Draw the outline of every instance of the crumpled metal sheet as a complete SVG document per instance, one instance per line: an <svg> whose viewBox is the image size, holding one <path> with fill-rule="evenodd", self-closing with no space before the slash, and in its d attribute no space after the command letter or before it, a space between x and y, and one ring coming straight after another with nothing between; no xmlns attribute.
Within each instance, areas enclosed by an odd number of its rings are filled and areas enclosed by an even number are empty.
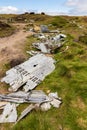
<svg viewBox="0 0 87 130"><path fill-rule="evenodd" d="M53 93L49 93L49 95L48 96L52 99L51 102L50 102L53 107L59 108L61 103L61 98L59 98L57 92Z"/></svg>
<svg viewBox="0 0 87 130"><path fill-rule="evenodd" d="M45 56L44 54L38 54L34 56L30 58L30 59L19 65L14 67L14 68L11 69L6 72L6 76L4 78L3 77L1 81L4 82L4 81L11 86L9 89L9 91L17 91L20 87L26 83L25 87L24 85L24 90L27 91L34 89L41 81L43 81L46 76L52 72L55 68L54 62L53 58Z"/></svg>
<svg viewBox="0 0 87 130"><path fill-rule="evenodd" d="M49 99L48 102L42 103L41 106L40 106L42 111L46 111L50 109L51 107L51 105L56 108L59 108L61 103L62 103L61 98L59 98L57 92L53 93L49 93L48 98Z"/></svg>
<svg viewBox="0 0 87 130"><path fill-rule="evenodd" d="M29 113L34 109L36 108L36 104L34 105L32 104L30 105L23 111L19 117L16 122L17 123Z"/></svg>
<svg viewBox="0 0 87 130"><path fill-rule="evenodd" d="M53 93L49 93L47 96L42 90L33 90L30 92L26 92L20 91L12 93L5 95L0 94L0 101L14 102L12 103L11 103L6 104L6 106L4 108L3 112L0 116L0 123L11 122L16 122L16 119L17 121L18 122L19 121L31 111L37 107L41 109L42 111L46 111L50 109L51 107L52 106L58 108L59 108L59 107L61 103L61 98L59 98L57 92ZM29 103L33 103L30 105L23 111L18 119L18 120L17 119L17 115L16 106L18 105L14 104L13 103L23 103L25 102Z"/></svg>
<svg viewBox="0 0 87 130"><path fill-rule="evenodd" d="M51 105L50 102L46 102L46 103L41 104L41 106L40 106L42 111L49 111L47 110L51 109Z"/></svg>
<svg viewBox="0 0 87 130"><path fill-rule="evenodd" d="M12 122L16 122L17 118L16 104L14 104L8 103L4 108L3 112L0 116L0 123Z"/></svg>
<svg viewBox="0 0 87 130"><path fill-rule="evenodd" d="M47 102L49 99L45 93L43 91L39 90L33 90L30 92L26 92L18 91L20 92L11 93L6 95L0 94L0 101L4 101L16 103L40 103Z"/></svg>

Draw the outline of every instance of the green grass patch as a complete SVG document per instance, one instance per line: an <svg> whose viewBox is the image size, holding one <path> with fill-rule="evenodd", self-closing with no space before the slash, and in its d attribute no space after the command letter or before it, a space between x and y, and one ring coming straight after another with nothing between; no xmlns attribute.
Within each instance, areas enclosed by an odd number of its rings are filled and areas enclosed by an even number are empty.
<svg viewBox="0 0 87 130"><path fill-rule="evenodd" d="M76 25L75 26L71 26L69 22L69 29L68 26L68 22L71 20L76 20L76 22L82 22L82 18L76 17L65 17L61 16L57 17L49 17L48 23L45 15L44 22L47 22L47 24L52 23L55 29L56 28L66 28L65 33L68 35L65 43L63 47L58 50L53 56L56 61L55 65L56 67L54 71L49 75L45 78L45 80L35 89L40 89L46 92L47 94L48 90L52 92L58 92L59 97L63 98L62 99L62 103L60 109L52 108L47 112L43 112L39 110L35 110L30 113L23 119L20 122L13 126L12 124L1 124L0 127L7 130L9 129L14 130L21 130L19 129L28 130L87 130L87 80L87 54L86 49L87 51L87 45L85 44L81 44L81 42L79 41L74 41L75 37L74 31L77 31L78 36L79 36L81 32L83 35L83 31L79 32ZM28 37L24 47L24 53L26 53L26 51L34 49L32 46L33 41L34 42L38 42L38 39L33 37L34 36L29 36L31 37ZM28 104L23 104L18 107L18 115L20 115L21 111L28 106L26 105ZM69 46L68 50L63 53L59 53L64 50L65 50L66 46ZM38 23L42 23L42 20L41 20L38 15L37 19ZM84 119L84 122L78 122L79 119ZM9 64L5 65L6 68L9 68ZM82 101L78 102L77 98L78 100L79 97ZM30 17L34 18L37 16L33 15ZM29 58L29 56L27 53L26 57ZM85 105L80 105L83 104ZM85 126L84 124L85 121Z"/></svg>

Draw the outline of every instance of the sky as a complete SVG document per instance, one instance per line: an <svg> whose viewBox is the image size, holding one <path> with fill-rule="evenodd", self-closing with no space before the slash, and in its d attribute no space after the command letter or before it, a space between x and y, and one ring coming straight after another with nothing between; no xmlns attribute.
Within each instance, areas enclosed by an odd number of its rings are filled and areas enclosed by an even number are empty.
<svg viewBox="0 0 87 130"><path fill-rule="evenodd" d="M29 12L33 11L38 13L40 12L44 12L50 15L87 15L87 0L0 0L0 12L1 14L5 13L3 14L7 13L5 14L14 13L20 13Z"/></svg>

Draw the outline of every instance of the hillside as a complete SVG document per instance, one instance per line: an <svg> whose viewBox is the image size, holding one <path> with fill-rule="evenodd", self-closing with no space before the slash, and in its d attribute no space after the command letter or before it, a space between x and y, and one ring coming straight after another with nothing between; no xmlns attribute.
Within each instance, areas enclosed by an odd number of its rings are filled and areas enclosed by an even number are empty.
<svg viewBox="0 0 87 130"><path fill-rule="evenodd" d="M12 20L10 24L10 25L17 24L19 25L24 23L23 29L22 31L28 32L25 30L29 30L33 25L30 25L30 23L37 25L45 24L48 25L50 30L54 30L57 29L62 33L66 34L67 36L64 46L56 51L55 52L55 53L51 55L57 61L55 65L57 67L56 68L54 72L48 76L46 78L37 88L43 90L47 93L49 91L55 92L56 91L62 99L63 102L60 108L58 109L53 108L46 112L43 112L39 110L33 111L17 124L16 125L8 124L0 124L0 129L3 130L9 130L7 129L16 130L21 130L19 129L28 130L87 130L87 57L87 18L86 16L82 17L56 16L38 15L22 14L21 15L11 16L10 17ZM19 63L25 60L29 58L29 54L26 54L26 50L30 50L34 48L31 47L31 43L39 41L38 39L32 36L27 35L27 37L25 41L18 42L18 44L16 40L16 44L19 50L21 49L21 54L18 50L17 53L20 53L20 57L18 57L17 58L17 62ZM8 59L0 64L1 69L0 70L0 77L4 77L2 76L5 75L5 71L12 67L11 64L12 59ZM2 93L8 93L7 89L9 86L3 83L0 83L1 88L0 91ZM19 106L18 109L18 113L20 116L20 112L26 108L27 104ZM4 27L7 31L10 27L8 24L8 26L9 27L5 26ZM69 49L64 52L63 52L65 49L67 45ZM16 63L16 59L15 54L13 59L14 61L14 58ZM23 56L24 56L22 60L22 61L19 58ZM5 57L8 58L7 54ZM12 54L10 55L14 54L16 53L10 53ZM4 19L5 21L5 16Z"/></svg>

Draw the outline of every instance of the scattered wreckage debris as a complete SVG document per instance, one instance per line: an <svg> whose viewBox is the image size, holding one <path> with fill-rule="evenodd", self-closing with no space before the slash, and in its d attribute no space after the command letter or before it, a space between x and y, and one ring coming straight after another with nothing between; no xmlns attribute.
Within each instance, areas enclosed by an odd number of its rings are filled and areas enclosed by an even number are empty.
<svg viewBox="0 0 87 130"><path fill-rule="evenodd" d="M33 50L29 51L26 51L26 53L30 54L32 56L39 54L40 54L42 53L38 51L34 51Z"/></svg>
<svg viewBox="0 0 87 130"><path fill-rule="evenodd" d="M1 82L5 82L4 81L11 86L9 89L9 91L16 91L23 85L25 86L23 87L26 92L33 89L44 80L45 77L49 74L55 69L55 64L54 66L55 60L54 62L53 58L45 56L44 54L38 54L34 56L30 58L30 59L19 65L18 65L6 72L6 76L3 78L2 78Z"/></svg>
<svg viewBox="0 0 87 130"><path fill-rule="evenodd" d="M52 40L56 42L59 42L65 39L66 37L66 35L64 34L59 34L54 37L52 37Z"/></svg>
<svg viewBox="0 0 87 130"><path fill-rule="evenodd" d="M41 34L46 33L44 34L48 33L57 34L55 33L60 33L62 31L56 30L50 30L49 27L53 25L49 24L50 25L36 25L32 23L30 23L31 28L29 30L30 32L41 33Z"/></svg>
<svg viewBox="0 0 87 130"><path fill-rule="evenodd" d="M35 32L48 33L50 32L47 25L39 25L41 26L37 25L33 25L33 27L29 30Z"/></svg>
<svg viewBox="0 0 87 130"><path fill-rule="evenodd" d="M49 93L48 96L49 101L45 102L41 104L41 109L42 111L46 111L50 109L51 107L51 105L56 108L59 108L61 103L62 103L62 101L60 97L59 98L57 92L54 93Z"/></svg>
<svg viewBox="0 0 87 130"><path fill-rule="evenodd" d="M43 36L46 41L45 42L33 43L32 42L33 47L38 49L39 50L43 53L47 53L45 54L49 53L48 54L54 53L55 50L63 46L64 42L64 40L66 37L67 36L63 34L59 34L54 37L52 37L48 38L47 36L43 35ZM39 38L39 35L39 33L38 35L35 36ZM40 38L43 39L41 36ZM30 53L31 55L31 50Z"/></svg>
<svg viewBox="0 0 87 130"><path fill-rule="evenodd" d="M60 31L58 30L50 30L50 33L60 33Z"/></svg>
<svg viewBox="0 0 87 130"><path fill-rule="evenodd" d="M40 28L42 33L49 33L49 30L47 25L41 25Z"/></svg>
<svg viewBox="0 0 87 130"><path fill-rule="evenodd" d="M34 43L32 44L34 48L36 48L42 52L42 53L46 53L50 54L54 52L54 50L59 48L63 46L64 43L54 43L54 44L51 42L44 42L46 43L43 42L41 43Z"/></svg>
<svg viewBox="0 0 87 130"><path fill-rule="evenodd" d="M37 104L32 104L27 107L21 114L16 123L18 122L23 118L34 109L36 109L37 108L43 110L41 111L46 111L50 109L51 109L51 105L56 108L59 108L61 103L62 103L62 102L61 98L58 97L57 92L53 93L49 93L49 95L47 97L48 99L49 100L41 103L38 102ZM40 92L40 91L39 90L39 92ZM42 93L43 93L43 92L42 91Z"/></svg>
<svg viewBox="0 0 87 130"><path fill-rule="evenodd" d="M15 124L16 124L29 113L38 106L37 104L33 105L35 104L32 104L30 105L22 112L20 116L17 120ZM36 105L37 105L37 106L36 107Z"/></svg>
<svg viewBox="0 0 87 130"><path fill-rule="evenodd" d="M16 123L18 122L29 113L34 109L38 108L42 110L42 111L46 111L50 109L51 107L52 106L56 108L60 108L59 107L62 102L61 98L58 97L57 92L55 93L49 93L48 97L43 91L39 90L32 90L32 91L25 93L27 92L20 91L13 93L12 93L5 95L0 94L0 101L5 101L9 102L4 108L3 112L0 116L0 123L12 122L16 122ZM17 105L16 104L24 103L25 102L30 103L32 104L28 106L21 114L19 118L17 118L17 113L16 109Z"/></svg>
<svg viewBox="0 0 87 130"><path fill-rule="evenodd" d="M11 93L6 95L0 94L0 101L3 101L17 103L41 103L49 101L46 95L43 91L37 90L33 90L29 92L26 92L20 91L13 93Z"/></svg>
<svg viewBox="0 0 87 130"><path fill-rule="evenodd" d="M33 36L39 39L46 39L46 37L43 33L39 33L37 34L33 34Z"/></svg>
<svg viewBox="0 0 87 130"><path fill-rule="evenodd" d="M10 103L8 103L4 108L3 112L0 116L0 123L14 122L16 122L17 118L16 104Z"/></svg>
<svg viewBox="0 0 87 130"><path fill-rule="evenodd" d="M47 56L41 53L49 54L54 52L54 50L63 46L64 42L63 42L66 37L67 36L63 34L59 34L53 37L50 37L50 35L45 35L42 33L60 33L56 30L52 31L49 31L48 27L45 25L41 25L40 28L35 26L36 27L32 30L30 31L35 31L34 29L41 32L40 34L34 34L34 36L45 42L38 43L34 43L31 45L41 51L35 51L31 50L26 52L33 56L28 60L12 68L6 72L6 76L3 78L2 78L1 82L5 82L11 86L9 89L9 91L13 91L12 93L6 94L0 94L0 109L4 109L1 115L0 116L0 123L13 122L17 123L29 113L33 110L37 108L43 111L46 111L50 109L51 107L52 106L56 108L59 108L62 101L60 97L59 98L57 92L53 93L49 93L47 96L43 91L39 90L33 90L37 85L41 83L47 75L49 75L55 68L55 64L54 66L55 60L51 57ZM21 115L18 118L16 107L21 104L23 104L24 103L29 103L29 105L22 113L21 111ZM23 91L17 91L22 85L23 87ZM68 49L68 45L65 50L62 52L64 52ZM15 92L16 91L18 92Z"/></svg>

